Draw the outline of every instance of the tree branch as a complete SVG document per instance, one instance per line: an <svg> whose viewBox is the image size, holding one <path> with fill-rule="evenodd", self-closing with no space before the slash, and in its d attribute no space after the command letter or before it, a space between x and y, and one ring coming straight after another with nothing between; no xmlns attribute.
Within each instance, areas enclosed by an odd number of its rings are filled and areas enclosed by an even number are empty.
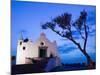
<svg viewBox="0 0 100 75"><path fill-rule="evenodd" d="M78 50L83 50L80 44L81 43L76 42L73 38L69 39L80 49Z"/></svg>
<svg viewBox="0 0 100 75"><path fill-rule="evenodd" d="M85 38L82 34L81 31L78 30L79 34L80 34L82 39L85 40Z"/></svg>
<svg viewBox="0 0 100 75"><path fill-rule="evenodd" d="M87 42L88 34L87 28L85 23L84 21L84 25L85 37L83 50L86 50L86 46Z"/></svg>
<svg viewBox="0 0 100 75"><path fill-rule="evenodd" d="M83 40L85 40L85 38L82 34L80 30L78 30L74 25L74 27L78 32Z"/></svg>
<svg viewBox="0 0 100 75"><path fill-rule="evenodd" d="M71 36L71 38L64 36L59 32L58 31L54 29L49 27L50 29L62 37L64 37L68 39L74 43L80 50L83 50L81 46L78 42L76 42L74 38ZM70 31L71 31L71 30L70 29Z"/></svg>

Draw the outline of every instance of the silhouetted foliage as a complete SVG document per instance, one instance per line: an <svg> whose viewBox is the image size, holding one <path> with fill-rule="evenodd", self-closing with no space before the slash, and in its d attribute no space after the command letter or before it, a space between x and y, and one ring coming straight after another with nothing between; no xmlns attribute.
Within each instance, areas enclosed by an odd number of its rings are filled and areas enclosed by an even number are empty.
<svg viewBox="0 0 100 75"><path fill-rule="evenodd" d="M55 24L59 24L57 25L63 29L67 29L70 25L71 21L71 14L65 13L63 14L62 15L57 17L52 20Z"/></svg>
<svg viewBox="0 0 100 75"><path fill-rule="evenodd" d="M22 41L27 42L30 40L27 38Z"/></svg>

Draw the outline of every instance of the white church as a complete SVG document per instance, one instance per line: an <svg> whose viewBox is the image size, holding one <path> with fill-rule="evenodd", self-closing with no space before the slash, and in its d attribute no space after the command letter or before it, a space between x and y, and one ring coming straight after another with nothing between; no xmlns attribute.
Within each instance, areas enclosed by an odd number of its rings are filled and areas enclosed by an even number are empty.
<svg viewBox="0 0 100 75"><path fill-rule="evenodd" d="M16 62L17 66L19 64L34 64L34 62L31 62L33 61L29 59L39 60L42 60L44 58L48 58L52 56L54 59L55 57L55 60L56 64L54 65L59 66L61 64L60 61L59 55L57 49L57 45L56 41L51 42L51 41L47 39L46 35L42 32L40 35L40 37L34 42L31 41L33 40L20 38L18 41L17 50Z"/></svg>

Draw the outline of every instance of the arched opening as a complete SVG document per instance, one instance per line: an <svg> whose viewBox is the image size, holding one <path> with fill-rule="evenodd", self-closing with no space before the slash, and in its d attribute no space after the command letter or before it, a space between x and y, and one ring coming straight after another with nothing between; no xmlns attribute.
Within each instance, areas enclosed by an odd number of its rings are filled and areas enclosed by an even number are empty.
<svg viewBox="0 0 100 75"><path fill-rule="evenodd" d="M24 46L23 49L24 50L27 48Z"/></svg>

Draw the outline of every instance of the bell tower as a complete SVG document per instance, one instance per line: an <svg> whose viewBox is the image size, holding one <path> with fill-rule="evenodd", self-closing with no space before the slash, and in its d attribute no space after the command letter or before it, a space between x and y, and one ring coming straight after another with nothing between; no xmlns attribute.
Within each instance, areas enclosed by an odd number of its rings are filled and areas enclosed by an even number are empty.
<svg viewBox="0 0 100 75"><path fill-rule="evenodd" d="M16 60L16 64L21 64L25 63L25 51L24 44L23 40L24 42L23 36L21 31L17 45L17 53Z"/></svg>

